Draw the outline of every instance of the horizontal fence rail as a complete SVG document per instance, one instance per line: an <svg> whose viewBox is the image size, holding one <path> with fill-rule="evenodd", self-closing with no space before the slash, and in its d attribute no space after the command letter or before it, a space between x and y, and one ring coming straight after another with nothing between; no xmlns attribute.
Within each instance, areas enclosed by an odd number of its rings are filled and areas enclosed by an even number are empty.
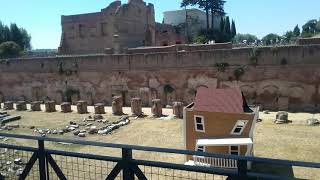
<svg viewBox="0 0 320 180"><path fill-rule="evenodd" d="M9 156L5 155L4 159L0 159L2 163L6 163L9 167L4 168L1 163L0 171L4 169L9 172L15 170L15 179L38 179L42 180L57 179L155 179L218 179L215 177L220 177L220 179L246 179L251 178L274 179L292 179L292 177L279 176L273 174L255 172L248 170L247 166L248 162L253 163L260 163L270 165L274 165L293 166L307 168L320 168L320 163L295 161L240 156L191 151L174 149L118 144L79 140L73 140L34 136L0 133L0 136L5 137L36 141L39 144L37 148L26 146L21 146L3 143L0 143L0 150L3 149L10 151ZM48 149L44 147L46 142L70 143L74 144L119 149L121 152L121 157L116 157L92 154ZM192 156L196 164L193 166L174 163L137 159L133 158L133 151L139 151L185 155ZM4 179L8 179L8 174L4 173L0 174L0 180ZM13 164L10 158L15 158Z"/></svg>

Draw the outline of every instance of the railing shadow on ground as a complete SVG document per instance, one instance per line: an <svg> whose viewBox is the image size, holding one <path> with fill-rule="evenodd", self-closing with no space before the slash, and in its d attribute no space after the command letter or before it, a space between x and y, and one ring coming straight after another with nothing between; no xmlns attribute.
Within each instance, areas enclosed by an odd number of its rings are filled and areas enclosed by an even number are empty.
<svg viewBox="0 0 320 180"><path fill-rule="evenodd" d="M21 139L33 140L37 142L39 147L21 146L10 144L0 143L0 150L6 150L5 155L0 155L0 170L1 174L0 179L36 179L45 180L58 179L62 180L67 179L293 179L292 167L287 173L276 175L273 170L269 172L263 171L249 171L247 167L247 162L260 163L265 164L264 167L270 167L283 166L290 167L294 166L310 168L320 168L320 163L280 160L219 154L164 148L129 145L77 140L70 140L54 138L0 133L0 136ZM133 151L141 151L185 155L198 156L236 161L237 167L234 169L220 168L209 166L194 166L150 160L138 159L133 158ZM91 146L103 147L119 149L121 152L121 157L108 156L60 150L54 150L45 148L45 142L59 142L68 143Z"/></svg>

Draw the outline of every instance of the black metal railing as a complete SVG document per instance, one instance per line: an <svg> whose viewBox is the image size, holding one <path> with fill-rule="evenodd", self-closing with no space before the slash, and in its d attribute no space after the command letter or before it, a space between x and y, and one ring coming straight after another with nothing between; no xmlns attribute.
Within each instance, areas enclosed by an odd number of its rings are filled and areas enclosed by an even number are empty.
<svg viewBox="0 0 320 180"><path fill-rule="evenodd" d="M42 180L57 179L63 180L64 179L228 179L247 179L251 178L272 179L292 179L293 177L282 175L281 176L270 173L257 172L248 170L247 166L248 162L272 165L295 166L299 167L320 169L320 163L280 160L260 158L208 153L174 149L118 144L78 140L69 140L47 137L43 137L0 133L0 136L10 138L26 140L33 140L37 142L37 147L26 146L22 146L14 144L0 143L0 150L6 150L5 154L0 157L0 173L1 171L0 179L38 179ZM140 159L133 156L133 151L137 151L163 153L194 156L198 156L210 158L219 158L237 161L237 168L234 169L220 168L209 166L193 166L176 163ZM112 148L121 150L121 157L109 156L60 150L47 149L44 142L57 142L70 143L79 145L94 146L105 148Z"/></svg>

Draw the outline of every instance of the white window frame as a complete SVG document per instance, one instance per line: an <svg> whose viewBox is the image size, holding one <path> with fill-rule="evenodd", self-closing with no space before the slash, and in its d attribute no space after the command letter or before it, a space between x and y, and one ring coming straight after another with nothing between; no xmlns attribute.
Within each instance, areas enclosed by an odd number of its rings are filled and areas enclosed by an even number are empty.
<svg viewBox="0 0 320 180"><path fill-rule="evenodd" d="M200 151L198 152L205 152L205 148L206 150L205 146L201 145L202 146L197 145L196 146L195 151L198 151L198 150L200 146L201 147L202 147L203 151Z"/></svg>
<svg viewBox="0 0 320 180"><path fill-rule="evenodd" d="M230 146L229 147L229 154L232 155L234 155L230 152L237 152L233 150L231 150L231 147L238 147L238 152L237 150L239 156L241 151L240 150L240 145L232 145Z"/></svg>
<svg viewBox="0 0 320 180"><path fill-rule="evenodd" d="M248 123L248 120L238 120L232 130L230 134L233 135L241 135L243 131ZM240 123L244 123L243 127L242 128L239 133L236 133L234 132L235 130L239 125L238 124Z"/></svg>
<svg viewBox="0 0 320 180"><path fill-rule="evenodd" d="M194 119L195 131L200 132L205 132L205 129L204 116L196 115L195 114ZM203 130L201 130L197 129L197 125L200 124L203 126ZM196 118L201 118L202 119L201 123L197 123Z"/></svg>

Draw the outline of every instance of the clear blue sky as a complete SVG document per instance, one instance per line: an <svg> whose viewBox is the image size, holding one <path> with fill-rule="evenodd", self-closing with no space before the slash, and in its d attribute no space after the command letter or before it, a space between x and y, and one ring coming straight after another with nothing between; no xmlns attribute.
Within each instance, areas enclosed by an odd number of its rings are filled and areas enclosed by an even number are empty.
<svg viewBox="0 0 320 180"><path fill-rule="evenodd" d="M32 35L32 45L34 49L45 48L57 48L59 44L61 31L60 18L61 15L67 15L99 11L114 0L2 0L0 8L0 19L3 23L8 24L14 22L23 27ZM306 0L302 1L292 0L227 0L225 10L231 18L235 19L238 33L250 33L261 37L270 32L281 34L288 30L293 28L296 24L303 25L308 19L319 19L320 15L319 6L320 8L320 0ZM181 0L144 0L155 5L156 19L158 22L162 22L162 12L169 10L175 10L180 8L179 4ZM123 3L128 0L122 0Z"/></svg>

